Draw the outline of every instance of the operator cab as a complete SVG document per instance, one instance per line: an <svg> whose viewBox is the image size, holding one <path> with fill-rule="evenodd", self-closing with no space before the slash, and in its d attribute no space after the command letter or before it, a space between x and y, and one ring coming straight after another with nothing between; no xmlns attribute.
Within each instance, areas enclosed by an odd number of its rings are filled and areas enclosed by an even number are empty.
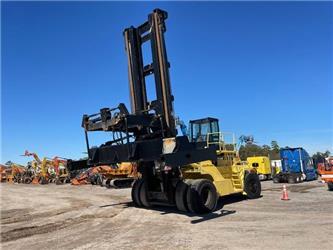
<svg viewBox="0 0 333 250"><path fill-rule="evenodd" d="M219 142L219 126L218 119L209 117L205 118L196 120L191 120L189 123L190 130L189 133L189 140L192 142L197 142L197 143L201 142L205 143L210 142Z"/></svg>

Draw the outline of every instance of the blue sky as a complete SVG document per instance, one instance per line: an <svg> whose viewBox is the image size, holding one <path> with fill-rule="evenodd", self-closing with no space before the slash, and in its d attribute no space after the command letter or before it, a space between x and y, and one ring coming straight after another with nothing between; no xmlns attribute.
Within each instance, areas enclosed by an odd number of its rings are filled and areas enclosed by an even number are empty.
<svg viewBox="0 0 333 250"><path fill-rule="evenodd" d="M19 156L27 149L49 157L57 155L69 158L78 158L84 156L85 144L81 120L83 113L94 113L103 107L115 107L120 101L128 104L129 96L126 60L122 32L126 27L143 23L152 9L158 7L168 11L166 39L172 87L175 98L175 111L184 121L209 116L219 118L222 130L235 132L238 136L253 134L258 144L269 144L271 140L277 140L280 146L302 146L310 152L328 150L332 152L333 134L332 70L333 60L333 2L213 2L209 3L187 2L152 3L88 2L43 2L2 2L1 20L2 77L1 81L2 163L8 160L23 163L29 160ZM102 141L106 134L96 136Z"/></svg>

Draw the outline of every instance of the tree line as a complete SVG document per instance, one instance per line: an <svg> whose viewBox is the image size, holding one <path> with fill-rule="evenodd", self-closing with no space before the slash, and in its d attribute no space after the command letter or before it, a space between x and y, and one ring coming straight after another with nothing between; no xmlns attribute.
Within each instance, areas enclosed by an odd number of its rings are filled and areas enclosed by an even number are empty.
<svg viewBox="0 0 333 250"><path fill-rule="evenodd" d="M239 155L241 159L241 160L246 161L247 157L260 156L266 156L270 158L270 160L280 160L280 147L277 142L277 141L273 140L272 142L271 140L271 145L264 145L260 146L255 144L247 144L240 146L239 151ZM324 162L326 157L330 156L330 151L327 150L326 152L318 152L312 155L312 157L315 163L319 163Z"/></svg>
<svg viewBox="0 0 333 250"><path fill-rule="evenodd" d="M277 142L278 141L273 141L272 140L271 145L266 145L266 144L261 146L254 144L249 144L241 145L239 149L239 155L241 159L241 160L245 161L247 157L260 156L266 156L270 158L272 160L279 160L280 156L279 152L280 148Z"/></svg>

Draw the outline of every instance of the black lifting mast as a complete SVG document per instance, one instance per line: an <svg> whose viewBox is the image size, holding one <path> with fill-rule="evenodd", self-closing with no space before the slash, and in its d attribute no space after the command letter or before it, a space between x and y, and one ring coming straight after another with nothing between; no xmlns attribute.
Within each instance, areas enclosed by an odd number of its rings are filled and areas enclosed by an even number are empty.
<svg viewBox="0 0 333 250"><path fill-rule="evenodd" d="M164 35L166 30L165 23L167 12L156 8L148 17L148 21L137 27L132 26L124 30L125 46L127 54L131 105L131 114L122 102L115 108L103 108L96 114L83 116L82 125L85 131L88 154L87 166L94 166L124 162L137 162L138 170L147 183L147 191L151 193L149 197L153 199L153 194L160 193L162 197L172 204L172 182L180 176L179 168L187 164L208 160L216 162L217 158L215 148L211 147L205 147L201 144L189 141L187 136L177 136L175 117L173 107L174 98L171 92L169 72L169 64L167 57ZM89 147L88 131L106 131L112 133L114 139L96 147ZM148 75L153 75L155 80L156 100L147 100L146 79ZM144 66L142 45L149 40L151 45L152 63Z"/></svg>
<svg viewBox="0 0 333 250"><path fill-rule="evenodd" d="M169 70L169 64L167 60L167 57L164 38L164 33L166 29L164 20L167 18L167 12L160 10L156 10L148 16L148 21L136 28L132 26L124 31L125 44L128 60L128 65L130 89L131 107L132 114L147 114L150 109L154 109L157 115L159 115L163 117L165 128L164 132L166 137L176 137L176 132L173 105L173 97L171 93ZM145 78L153 73L155 79L156 95L157 99L150 104L148 103L145 82ZM148 42L149 40L151 44L152 63L147 65L143 65L142 47L143 43Z"/></svg>

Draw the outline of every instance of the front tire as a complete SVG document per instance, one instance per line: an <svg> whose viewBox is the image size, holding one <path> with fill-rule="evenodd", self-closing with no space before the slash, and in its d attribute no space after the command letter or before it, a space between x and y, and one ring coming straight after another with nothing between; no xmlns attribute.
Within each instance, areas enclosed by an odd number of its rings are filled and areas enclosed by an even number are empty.
<svg viewBox="0 0 333 250"><path fill-rule="evenodd" d="M201 214L208 213L214 211L216 207L218 198L217 192L215 187L211 180L204 179L198 179L192 181L190 187L188 188L187 195L187 204L190 211L194 213Z"/></svg>
<svg viewBox="0 0 333 250"><path fill-rule="evenodd" d="M250 173L246 175L244 183L244 190L246 194L247 198L251 199L255 199L260 197L261 193L261 184L258 175L255 173Z"/></svg>

